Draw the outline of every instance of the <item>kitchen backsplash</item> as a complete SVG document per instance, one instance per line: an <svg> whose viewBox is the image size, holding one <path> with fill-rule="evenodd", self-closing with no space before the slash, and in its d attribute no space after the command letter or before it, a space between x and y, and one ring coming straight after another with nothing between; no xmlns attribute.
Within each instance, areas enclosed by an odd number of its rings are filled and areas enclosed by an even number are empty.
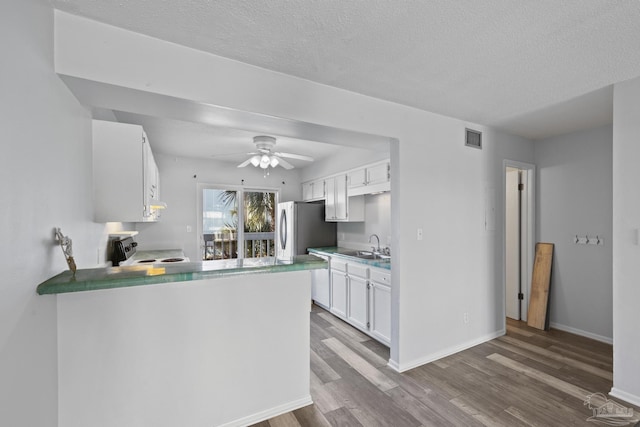
<svg viewBox="0 0 640 427"><path fill-rule="evenodd" d="M338 223L338 245L355 249L368 249L372 246L376 245L375 238L373 243L369 243L369 238L371 234L377 234L380 239L380 247L391 247L391 208L390 203L391 193L387 192L385 193L365 196L365 222L345 223Z"/></svg>

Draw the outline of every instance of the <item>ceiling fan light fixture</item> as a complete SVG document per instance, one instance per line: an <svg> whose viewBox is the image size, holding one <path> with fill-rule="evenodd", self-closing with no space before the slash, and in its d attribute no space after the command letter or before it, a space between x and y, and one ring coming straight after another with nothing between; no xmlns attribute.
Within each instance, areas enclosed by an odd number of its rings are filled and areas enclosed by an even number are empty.
<svg viewBox="0 0 640 427"><path fill-rule="evenodd" d="M260 159L259 166L264 169L268 168L271 160L269 156L265 154L263 154Z"/></svg>
<svg viewBox="0 0 640 427"><path fill-rule="evenodd" d="M265 176L268 175L269 168L281 167L287 170L293 169L295 166L286 159L294 159L304 161L313 162L314 160L311 156L282 152L274 151L274 147L276 143L276 138L271 136L263 135L253 137L253 141L256 146L256 152L246 153L249 157L236 167L243 168L250 164L257 168L259 167L265 171Z"/></svg>

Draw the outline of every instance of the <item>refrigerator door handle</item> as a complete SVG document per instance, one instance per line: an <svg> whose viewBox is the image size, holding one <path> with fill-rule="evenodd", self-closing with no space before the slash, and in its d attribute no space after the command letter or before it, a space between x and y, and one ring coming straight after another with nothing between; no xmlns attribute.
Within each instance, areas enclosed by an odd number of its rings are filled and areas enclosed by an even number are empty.
<svg viewBox="0 0 640 427"><path fill-rule="evenodd" d="M287 249L286 248L287 238L287 223L286 210L282 209L281 213L280 222L280 243L283 250Z"/></svg>

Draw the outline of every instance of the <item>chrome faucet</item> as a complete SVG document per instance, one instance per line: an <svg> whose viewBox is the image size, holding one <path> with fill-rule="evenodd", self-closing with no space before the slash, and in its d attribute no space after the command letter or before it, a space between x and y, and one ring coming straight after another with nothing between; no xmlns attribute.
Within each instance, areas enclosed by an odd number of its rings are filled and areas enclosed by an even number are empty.
<svg viewBox="0 0 640 427"><path fill-rule="evenodd" d="M369 243L373 242L372 241L372 238L375 237L377 241L377 247L372 247L373 251L376 252L380 253L380 240L378 235L376 234L371 234L369 238Z"/></svg>

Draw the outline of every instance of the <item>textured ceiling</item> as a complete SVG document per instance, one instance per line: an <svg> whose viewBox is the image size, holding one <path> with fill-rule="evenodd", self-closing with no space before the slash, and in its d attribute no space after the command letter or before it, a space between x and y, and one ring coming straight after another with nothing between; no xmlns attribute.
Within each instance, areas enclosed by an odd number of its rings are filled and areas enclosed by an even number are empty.
<svg viewBox="0 0 640 427"><path fill-rule="evenodd" d="M532 113L539 123L548 107L554 106L552 117L569 111L561 108L585 108L586 123L602 122L609 113L603 96L587 97L583 95L640 74L640 1L584 0L430 0L322 0L192 0L170 1L128 0L51 0L58 9L268 69L434 112L475 122L501 126L515 133L524 134L519 124L527 123L527 114ZM527 132L527 137L538 138L550 132Z"/></svg>

